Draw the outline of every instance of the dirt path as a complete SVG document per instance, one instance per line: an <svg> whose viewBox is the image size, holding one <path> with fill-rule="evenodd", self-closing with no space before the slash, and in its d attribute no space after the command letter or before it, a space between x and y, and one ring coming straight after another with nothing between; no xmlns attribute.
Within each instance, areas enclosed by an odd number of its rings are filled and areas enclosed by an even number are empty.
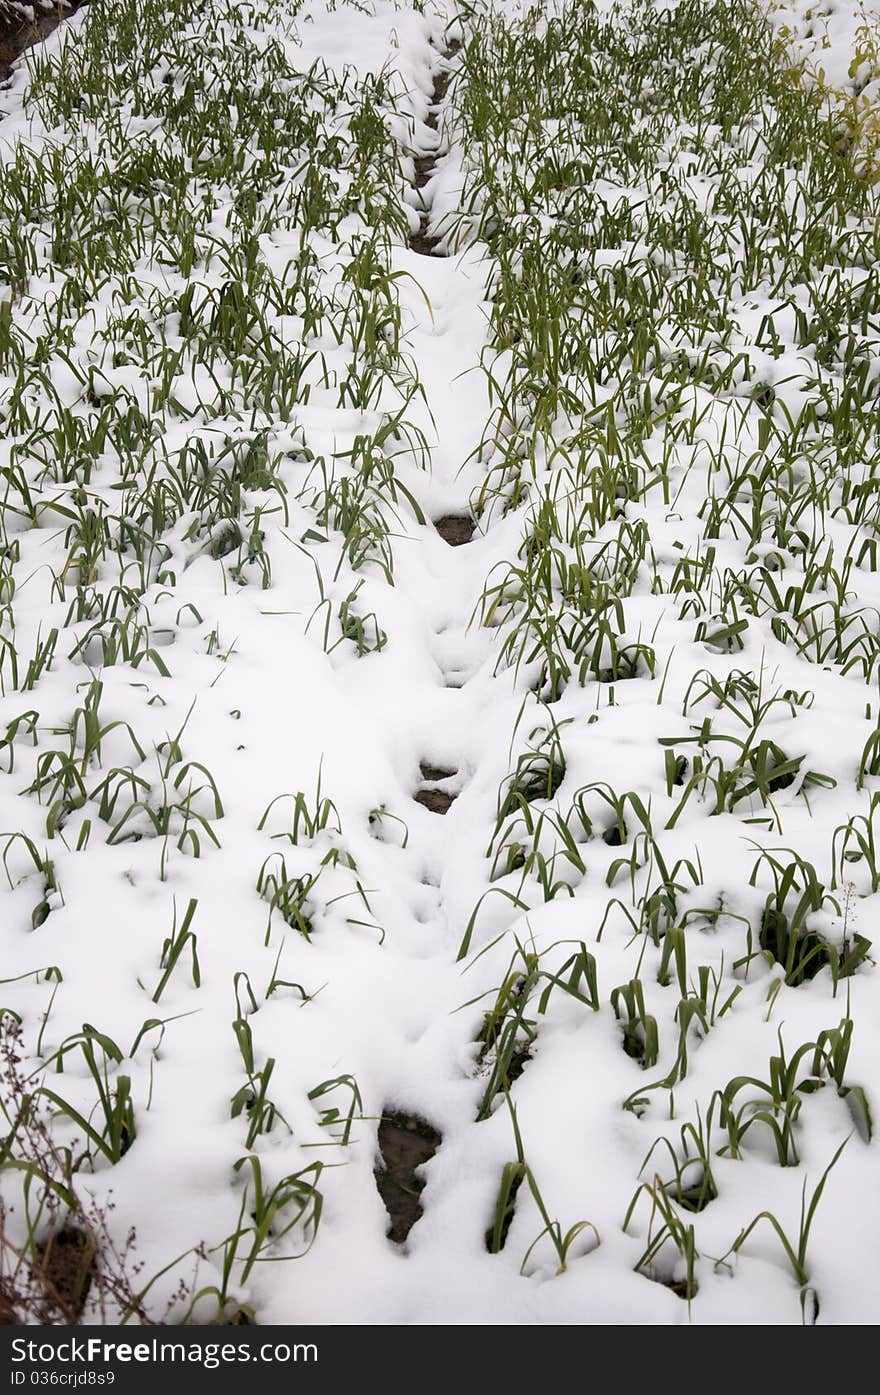
<svg viewBox="0 0 880 1395"><path fill-rule="evenodd" d="M460 41L451 40L434 74L434 84L430 109L425 125L434 148L415 157L415 187L421 194L422 209L420 229L410 235L410 248L421 255L434 255L442 239L431 228L432 195L431 184L439 159L446 151L439 123L440 114L447 96L451 74L450 64L460 49Z"/></svg>
<svg viewBox="0 0 880 1395"><path fill-rule="evenodd" d="M421 501L430 524L422 542L408 554L412 592L437 597L424 615L424 639L440 671L441 687L433 687L410 709L409 720L423 734L423 754L412 798L419 811L413 818L413 837L425 861L425 888L434 900L431 956L439 978L449 975L458 918L444 893L444 882L456 879L456 825L454 806L474 772L473 752L461 748L461 733L475 728L482 700L468 684L480 667L479 643L467 628L473 604L473 569L463 559L480 537L468 500L477 478L469 462L475 443L463 432L462 421L481 422L485 417L484 388L477 369L485 332L478 256L449 255L438 225L443 219L434 206L439 164L450 154L450 138L443 119L460 41L455 39L435 59L430 104L413 152L420 223L399 255L402 266L421 288L407 301L412 324L409 339L436 436ZM387 1101L379 1129L376 1183L390 1217L388 1238L402 1245L422 1215L421 1195L431 1182L422 1168L445 1142L430 1101L414 1092L407 1105L414 1113L403 1115ZM429 1036L437 1029L436 1004L426 1004L420 1036ZM462 411L463 393L471 410Z"/></svg>

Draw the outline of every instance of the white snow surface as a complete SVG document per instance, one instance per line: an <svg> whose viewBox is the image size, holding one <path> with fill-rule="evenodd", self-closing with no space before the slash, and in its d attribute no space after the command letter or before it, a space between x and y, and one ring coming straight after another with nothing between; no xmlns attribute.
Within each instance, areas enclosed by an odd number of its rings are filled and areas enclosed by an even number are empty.
<svg viewBox="0 0 880 1395"><path fill-rule="evenodd" d="M878 94L877 77L871 57L875 58L880 29L880 11L876 5L860 0L848 0L844 3L828 0L813 4L808 0L772 0L768 10L772 24L784 39L793 57L803 65L807 74L815 79L820 76L825 83L843 93L863 95L875 103Z"/></svg>
<svg viewBox="0 0 880 1395"><path fill-rule="evenodd" d="M176 349L183 293L206 324L227 280L223 250L237 238L232 193L218 185L190 267L158 254L155 227L127 273L74 298L37 227L41 266L0 290L28 356L54 318L70 326L17 404L14 359L0 360L0 465L8 482L23 471L36 503L8 485L0 598L20 672L3 669L0 823L6 850L2 900L4 1007L21 1015L27 1068L100 1127L95 1084L77 1047L55 1056L88 1023L120 1046L107 1079L130 1078L137 1138L113 1166L93 1148L77 1173L82 1194L114 1203L110 1224L120 1238L133 1226L145 1276L184 1256L150 1291L160 1316L182 1276L193 1292L221 1284L224 1239L235 1231L251 1155L271 1185L321 1162L318 1230L296 1225L227 1291L265 1323L800 1323L801 1289L768 1222L732 1256L731 1245L760 1211L772 1212L796 1243L801 1203L848 1137L815 1212L808 1267L822 1322L875 1322L880 1314L873 1274L880 1238L875 1142L856 1130L847 1099L826 1080L801 1096L795 1165L780 1167L768 1127L756 1123L732 1158L714 1106L712 1164L718 1199L680 1221L696 1228L698 1290L689 1304L662 1279L684 1279L681 1257L661 1261L653 1278L636 1269L659 1225L646 1190L623 1228L639 1185L672 1177L667 1149L735 1076L764 1080L782 1041L788 1059L851 1012L855 1027L846 1075L875 1113L880 1069L879 977L871 956L834 988L829 967L795 987L753 947L772 876L762 848L814 864L829 898L808 924L838 945L855 930L871 937L877 899L866 861L835 864L834 832L858 814L872 825L877 776L856 777L877 720L876 676L801 657L773 628L769 609L750 614L739 652L705 641L722 609L719 590L689 614L644 571L624 599L626 641L651 643L657 666L628 682L572 681L552 705L537 699L535 662L513 667L499 658L512 623L502 603L489 621L480 597L518 561L534 501L485 507L470 545L448 547L430 520L470 511L487 478L485 435L509 354L492 341L493 260L473 212L455 233L473 171L455 107L460 56L442 56L468 25L440 0L418 11L390 3L239 7L256 51L276 40L293 75L320 60L351 89L383 72L387 89L372 103L403 163L440 145L429 191L431 224L449 255L421 256L393 229L388 261L406 371L365 406L338 400L353 351L351 330L309 332L296 296L269 317L278 343L308 351L308 400L243 409L229 372L184 355L160 411L159 381L124 350L127 314ZM504 1165L518 1158L511 1111L502 1092L477 1122L492 1056L480 1061L479 1029L507 975L521 971L518 943L556 973L582 943L596 962L598 1010L556 988L538 1014L529 1061L509 1090L529 1169L561 1234L586 1221L562 1269L527 1183L500 1254L486 1250ZM191 500L170 525L141 585L134 555L114 546L93 564L72 548L75 519L134 516L151 457L168 478L194 441L215 461L226 451L266 450L282 488L245 488L242 534L226 552ZM740 735L743 723L692 688L700 671L723 681L733 670L750 673L772 705L760 733L803 761L769 808L754 796L715 816L710 795L696 794L669 828L684 787L667 785L666 751L693 758L701 723L711 715L714 738ZM5 167L94 150L105 119L143 153L172 139L159 122L123 106L53 125L32 95L44 64L64 65L87 37L88 7L63 26L0 94L0 157ZM565 754L563 784L533 807L565 818L587 870L574 871L548 821L539 836L560 889L547 900L536 875L492 873L499 789L554 722ZM698 553L725 404L700 384L691 393L704 421L669 466L669 492L643 495L627 516L646 525L659 575ZM383 440L400 491L375 495L393 559L393 582L376 560L355 566L336 522L320 513L321 459L346 479L361 438L374 439L417 381L400 438ZM627 918L658 881L658 852L679 882L690 985L703 965L736 1000L712 1026L689 1032L687 1073L634 1110L623 1103L673 1071L681 1042L676 964ZM726 350L772 385L792 411L818 374L794 335L796 299L743 285ZM443 1135L424 1169L423 1214L404 1245L392 1244L374 1176L382 1111L419 1115ZM54 469L76 420L92 426L106 399L156 419L133 493L110 446L96 450L88 480ZM97 612L70 613L89 587L102 595L129 584L145 647L135 663L83 640ZM363 204L343 212L336 238L310 231L321 291L345 305L351 265L370 232ZM289 159L256 253L282 286L302 248L293 200L304 174ZM712 574L778 573L793 586L804 569L767 531L763 554L721 525ZM660 1037L659 1062L647 1068L625 1052L611 992L639 977ZM230 1113L247 1078L234 1021L250 1028L257 1072L270 1061L274 1124L247 1144L248 1111ZM584 252L590 276L636 275L657 253L640 238ZM682 133L670 166L698 210L713 210L713 174ZM303 902L308 936L256 887L283 876L315 880ZM615 823L601 786L637 793L653 824L652 849L630 804L623 846L602 840ZM165 943L193 900L199 984L185 946L156 1003ZM876 637L877 571L851 566L846 603ZM443 786L458 796L444 818L414 802L422 763L454 771ZM340 625L339 606L356 591L355 614L375 617L387 642L361 655ZM856 12L828 6L829 72L841 81ZM85 800L67 803L53 826L57 751L80 763ZM642 207L654 192L621 186L612 156L595 196ZM291 839L299 793L311 811L331 799L324 830ZM860 530L829 510L826 541L841 558ZM417 227L420 197L401 177L392 191L399 218ZM54 658L29 689L22 676L32 654L57 629ZM454 73L436 133L426 122L436 72ZM331 101L320 119L344 141L354 103ZM98 696L103 737L84 754L84 705ZM244 547L259 528L272 565L268 585ZM213 20L193 18L188 42L209 51ZM586 787L593 836L573 816L575 794ZM360 1091L349 1140L342 1140L351 1087ZM753 424L733 453L761 450ZM98 788L120 790L105 818ZM47 878L17 833L52 864ZM331 196L344 201L353 155ZM59 1116L59 1139L83 1133ZM783 350L765 348L768 319ZM171 807L166 833L149 818Z"/></svg>

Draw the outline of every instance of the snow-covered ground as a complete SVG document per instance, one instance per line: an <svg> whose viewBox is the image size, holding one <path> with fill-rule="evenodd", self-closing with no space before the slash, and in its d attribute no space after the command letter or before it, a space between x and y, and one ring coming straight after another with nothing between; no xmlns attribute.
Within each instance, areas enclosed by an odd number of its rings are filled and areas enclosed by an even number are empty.
<svg viewBox="0 0 880 1395"><path fill-rule="evenodd" d="M873 60L876 56L880 15L877 6L860 0L846 0L841 5L834 0L821 0L815 5L806 0L795 0L791 3L773 1L769 7L770 22L786 43L793 57L802 63L809 73L836 89L853 93L865 91L865 80L874 81ZM870 73L861 67L867 60L871 65Z"/></svg>
<svg viewBox="0 0 880 1395"><path fill-rule="evenodd" d="M21 1053L82 1198L94 1197L120 1247L133 1225L143 1282L182 1256L149 1290L153 1316L210 1320L245 1304L261 1322L724 1323L877 1320L872 1261L880 1243L874 1128L880 1061L877 972L870 943L880 878L880 815L876 200L783 74L763 19L744 4L494 6L370 3L90 0L0 92L0 465L5 487L0 572L0 810L5 1008L21 1019ZM374 1175L382 1113L425 1119L443 1138L424 1172L423 1213L403 1246L392 1243ZM28 1242L20 1172L5 1168L8 1237ZM450 547L434 521L474 514L474 540ZM456 796L443 817L413 797L427 787ZM27 1137L13 1128L5 1161L27 1157ZM422 226L436 253L409 245Z"/></svg>
<svg viewBox="0 0 880 1395"><path fill-rule="evenodd" d="M877 109L880 102L880 7L871 0L821 0L814 4L807 0L771 0L767 13L781 47L782 61L791 65L798 82L822 96L824 109L833 121L837 142L857 148L856 163L873 183L880 179L880 122Z"/></svg>

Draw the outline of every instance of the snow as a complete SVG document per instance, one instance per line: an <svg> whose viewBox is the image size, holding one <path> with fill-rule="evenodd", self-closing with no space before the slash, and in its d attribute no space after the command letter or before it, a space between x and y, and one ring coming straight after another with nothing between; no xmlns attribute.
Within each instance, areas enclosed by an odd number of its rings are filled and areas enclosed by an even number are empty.
<svg viewBox="0 0 880 1395"><path fill-rule="evenodd" d="M33 710L37 741L22 723L0 750L5 1006L21 1015L28 1068L99 1128L95 1084L77 1047L55 1055L89 1023L120 1046L108 1079L130 1078L138 1136L113 1165L96 1150L76 1178L122 1238L133 1225L145 1276L184 1256L151 1289L152 1312L179 1320L178 1279L203 1292L222 1282L223 1243L236 1229L251 1156L272 1186L319 1163L323 1210L316 1234L299 1222L230 1281L227 1310L246 1302L264 1323L800 1323L800 1289L767 1222L731 1254L736 1237L764 1210L797 1239L800 1206L846 1139L817 1210L807 1255L823 1323L877 1321L870 1266L880 1241L874 1151L832 1083L797 1095L796 1164L780 1167L769 1127L750 1127L739 1160L725 1153L719 1091L853 1017L846 1085L862 1087L876 1117L880 1038L874 959L834 986L829 969L796 986L754 949L776 859L813 863L828 895L808 924L835 944L871 929L877 894L866 859L844 862L835 832L858 814L872 831L878 777L859 769L876 724L877 572L858 553L871 528L850 521L831 466L829 503L777 537L771 519L751 541L729 511L712 534L705 507L740 491L745 514L769 444L748 401L759 383L776 389L774 419L838 399L841 367L801 341L798 323L848 288L876 297L876 269L853 258L802 279L735 281L717 333L685 332L671 302L657 307L655 364L643 374L654 423L638 468L656 472L656 485L628 503L625 524L649 538L631 586L624 580L622 519L568 530L601 576L601 545L624 617L617 643L643 647L633 680L598 681L614 658L607 638L586 677L539 701L540 661L504 648L524 613L516 576L543 497L573 520L601 481L570 491L571 439L625 408L613 372L597 380L592 411L561 408L535 447L532 477L512 508L485 488L526 413L501 420L498 392L517 362L492 319L502 271L479 220L490 199L456 102L467 71L447 45L470 30L442 0L417 10L391 3L236 6L215 0L209 15L182 10L155 53L137 50L149 94L215 73L204 99L219 102L230 50L252 55L251 92L277 79L276 54L292 75L322 64L299 149L288 129L271 188L253 142L236 171L181 141L165 108L128 96L57 119L43 93L88 42L91 5L75 13L0 93L1 174L39 166L56 201L75 162L97 158L92 203L60 224L60 241L83 242L66 267L38 198L24 234L35 259L17 287L0 279L25 367L17 396L15 356L0 357L0 466L8 483L0 604L20 675L4 665L0 729ZM676 218L675 187L726 257L735 243L719 193L718 161L732 148L716 125L708 141L664 111L664 157L638 180L612 150L591 188L595 218L630 217L632 234L604 247L587 226L572 259L590 282L649 284L659 268L688 275L681 244L660 246L651 217ZM527 1182L500 1254L486 1251L503 1167L518 1158L512 1112L501 1093L477 1122L491 1066L476 1038L502 984L534 953L543 974L558 973L581 945L596 960L597 1009L555 986L542 1013L530 999L537 1043L509 1097L538 1194L564 1235L583 1221L563 1269ZM710 1118L716 1201L679 1219L696 1230L698 1290L690 1302L636 1270L659 1224L644 1184L673 1177L664 1137L681 1154L682 1126ZM425 1173L424 1212L403 1248L391 1244L373 1174L382 1111L420 1115L443 1134ZM682 1038L676 961L634 924L664 865L672 873L692 990L701 966L720 983L718 1021L687 1034L687 1074L674 1075ZM751 735L802 761L770 803L747 790L716 815L710 788L688 794L696 754L731 765L751 701L767 703ZM861 10L784 6L771 15L796 57L845 90ZM565 778L552 795L495 818L518 761L556 741L564 751ZM659 1061L645 1068L624 1052L612 992L638 979L659 1032ZM845 638L811 662L789 643L835 601L832 580L806 573L830 548L843 579ZM376 523L367 561L346 545L340 524L364 444L390 461L394 491L375 470L354 512ZM301 354L304 391L249 398L242 373L261 358L263 325L286 365ZM277 1116L248 1142L250 1111L230 1108L248 1078L240 1045L245 1022ZM134 170L121 206L142 238L102 277L98 230L115 219L124 162ZM428 232L442 239L430 258L407 245L420 211L411 160L434 152ZM453 770L454 805L443 819L414 801L422 764ZM528 809L555 889L497 859L502 843L529 843ZM375 325L391 346L373 392L348 377ZM143 212L174 158L189 176L185 208ZM144 501L168 507L151 553L124 541L119 519L146 521ZM473 542L451 548L430 521L483 505ZM162 989L164 947L192 905L198 975L187 943ZM664 430L665 366L679 355L696 367ZM142 630L138 654L107 658L115 613ZM302 193L311 169L332 212L302 230ZM710 685L741 671L761 688L723 709ZM367 171L358 171L357 115L384 123ZM738 173L744 188L759 180L767 145L742 143ZM57 807L64 759L69 753L88 797ZM428 122L434 79L445 63L454 76L436 131ZM711 549L707 578L675 596L669 580ZM295 917L269 905L274 890L312 880ZM549 152L576 138L575 116L545 123ZM57 629L52 661L25 690L27 662ZM840 654L862 629L868 670L844 669ZM257 303L264 319L234 354L228 346ZM263 217L257 237L241 210L251 180ZM323 1109L346 1110L359 1091L349 1142ZM364 622L364 654L343 627L345 602ZM863 453L849 475L867 494L875 467ZM654 1277L687 1277L668 1245ZM876 377L877 338L851 324ZM792 174L784 192L794 219L808 219ZM246 484L220 507L224 464ZM321 323L293 282L307 267ZM668 784L667 752L690 762L679 784ZM740 651L718 635L745 616ZM99 702L100 740L91 743L87 702ZM497 15L513 29L528 10L509 3ZM114 585L130 592L93 627ZM107 441L86 446L107 403ZM731 581L747 578L759 599L751 609ZM820 607L797 620L798 586ZM86 555L104 520L113 544ZM564 858L563 825L587 870ZM123 459L121 419L129 413L133 446ZM311 137L344 157L312 159ZM210 1320L217 1305L207 1292L193 1312ZM596 362L612 351L595 326ZM230 129L252 117L231 103ZM747 414L730 436L733 403Z"/></svg>
<svg viewBox="0 0 880 1395"><path fill-rule="evenodd" d="M828 3L810 4L799 1L793 4L771 4L770 9L771 22L795 58L804 64L808 72L818 76L820 68L828 85L842 92L855 90L853 86L856 76L850 69L860 67L860 61L878 21L878 12L875 6L851 0L844 4Z"/></svg>
<svg viewBox="0 0 880 1395"><path fill-rule="evenodd" d="M783 46L783 51L807 89L821 94L824 109L863 153L864 166L872 180L876 179L877 104L880 93L880 52L877 45L880 32L880 9L864 0L848 0L843 4L822 0L817 5L804 0L787 3L771 0L768 17Z"/></svg>

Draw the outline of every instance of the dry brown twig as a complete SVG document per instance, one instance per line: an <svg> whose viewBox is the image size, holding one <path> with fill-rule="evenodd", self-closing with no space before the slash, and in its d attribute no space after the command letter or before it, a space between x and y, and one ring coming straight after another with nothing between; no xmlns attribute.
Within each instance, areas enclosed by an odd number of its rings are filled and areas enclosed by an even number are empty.
<svg viewBox="0 0 880 1395"><path fill-rule="evenodd" d="M86 1315L106 1324L153 1325L164 1320L189 1295L190 1287L182 1278L159 1318L146 1307L147 1294L164 1270L142 1283L144 1263L137 1259L137 1235L131 1227L121 1245L115 1240L110 1222L115 1203L84 1196L74 1167L74 1147L60 1146L52 1136L50 1111L46 1102L30 1088L22 1067L23 1036L20 1024L11 1013L0 1013L0 1106L10 1129L0 1141L0 1174L15 1182L15 1204L0 1193L0 1325L79 1324Z"/></svg>

